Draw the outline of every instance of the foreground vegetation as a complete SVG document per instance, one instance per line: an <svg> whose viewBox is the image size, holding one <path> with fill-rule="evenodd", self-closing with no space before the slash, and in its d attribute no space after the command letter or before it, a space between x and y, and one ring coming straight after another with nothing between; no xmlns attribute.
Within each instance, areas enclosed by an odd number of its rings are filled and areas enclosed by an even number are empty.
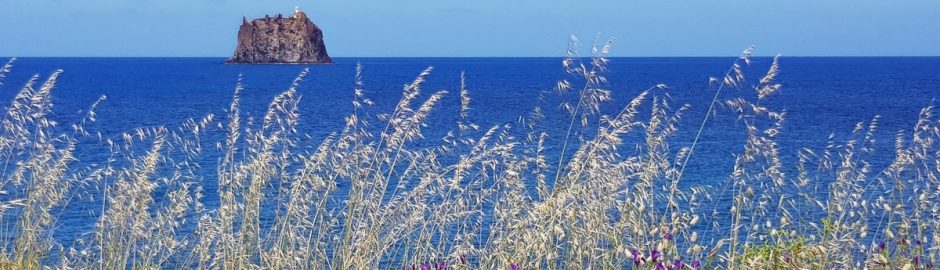
<svg viewBox="0 0 940 270"><path fill-rule="evenodd" d="M549 116L539 107L515 124L480 128L466 117L472 112L470 92L463 84L455 94L460 96L460 119L441 145L429 148L416 146L429 115L449 92L424 93L421 86L432 70L428 68L403 89L403 96L391 113L369 116L371 103L357 72L352 110L343 128L314 146L295 130L299 122L297 86L307 73L301 73L290 88L275 97L258 121L245 121L240 106L241 82L223 122L211 114L176 128L162 127L141 128L111 139L91 134L84 128L95 121L94 104L82 121L65 130L49 117L58 71L42 83L34 76L16 96L3 116L0 143L3 242L0 268L149 269L153 268L382 269L716 269L933 269L940 256L939 150L934 144L940 136L932 107L924 108L912 131L898 133L892 164L878 172L868 163L877 119L859 124L846 141L831 140L823 149L799 151L797 164L782 164L776 141L786 115L782 110L761 105L782 87L774 81L779 68L777 58L765 75L749 81L742 72L751 62L748 48L724 76L713 80L714 98L707 113L735 113L740 117L746 139L725 182L711 187L688 187L685 166L694 156L699 136L689 145L669 145L688 106L672 106L662 84L640 93L615 115L599 115L603 104L613 100L605 75L609 43L594 48L592 58L579 58L573 45L561 64L570 77L557 83L557 91L578 97L564 106L567 130L541 130L539 123ZM60 210L77 194L77 190L95 190L97 206L94 229L75 243L59 243L52 237ZM92 137L111 149L107 164L92 166L75 161L75 146ZM217 164L198 164L211 146L222 152ZM550 135L561 139L560 157L546 155ZM207 142L205 133L226 129L224 142ZM730 99L723 98L726 89L752 89ZM699 135L710 125L707 119L693 119ZM713 190L726 190L727 206L718 202ZM197 172L214 166L215 175L207 179ZM0 83L12 67L13 60L0 70ZM626 144L626 135L643 138L637 145Z"/></svg>

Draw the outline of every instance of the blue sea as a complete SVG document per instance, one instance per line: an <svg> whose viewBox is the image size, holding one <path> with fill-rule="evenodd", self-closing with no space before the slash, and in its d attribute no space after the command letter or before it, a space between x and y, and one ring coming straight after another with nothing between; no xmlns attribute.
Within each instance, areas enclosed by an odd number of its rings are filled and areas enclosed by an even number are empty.
<svg viewBox="0 0 940 270"><path fill-rule="evenodd" d="M402 94L402 86L410 82L428 66L435 69L422 88L424 98L440 89L451 92L432 113L422 139L415 145L430 147L438 145L446 132L455 129L460 107L459 94L461 73L465 74L467 87L472 97L470 120L485 128L495 125L513 124L540 105L547 115L543 129L549 131L548 151L557 156L568 121L560 103L571 100L572 96L559 94L553 90L558 81L567 78L559 58L335 58L336 63L329 65L226 65L223 58L20 58L0 89L0 104L7 105L29 77L35 74L46 76L57 69L65 70L53 92L54 118L65 127L78 121L101 95L108 99L97 108L97 121L86 128L105 137L116 137L135 128L160 126L177 127L189 119L199 119L211 113L223 122L239 75L244 76L243 113L259 117L274 96L288 88L295 76L305 68L311 73L299 86L301 122L298 130L310 136L309 143L316 144L332 132L339 132L344 126L344 117L351 113L356 63L364 64L363 81L367 96L376 103L369 111L374 115L390 112ZM893 158L894 139L899 131L909 132L923 107L931 105L940 94L940 58L930 57L782 57L778 81L784 88L761 105L786 111L786 120L778 142L785 167L792 172L798 151L805 147L816 149L824 147L831 134L846 139L857 123L880 116L873 165L877 173ZM715 87L709 84L709 77L721 78L737 58L733 57L682 57L678 58L611 58L607 75L614 100L601 108L602 113L615 113L640 92L662 83L669 87L654 93L669 97L675 108L687 103L690 107L670 144L674 150L690 145L715 92ZM720 188L730 174L735 154L741 153L745 131L736 113L720 106L706 127L687 170L683 185L705 185ZM74 198L61 215L54 235L65 243L93 229L97 205L93 199ZM93 139L76 146L78 163L93 164L105 158ZM771 64L772 58L756 57L744 71L750 82L759 79ZM211 206L215 197L214 165L208 165L205 172L206 204ZM725 88L720 98L731 98L753 89L746 86L741 89ZM207 164L215 164L219 154L210 152L203 157ZM221 140L225 132L220 129L210 134L209 140ZM589 137L591 128L578 134ZM627 149L638 141L627 141Z"/></svg>

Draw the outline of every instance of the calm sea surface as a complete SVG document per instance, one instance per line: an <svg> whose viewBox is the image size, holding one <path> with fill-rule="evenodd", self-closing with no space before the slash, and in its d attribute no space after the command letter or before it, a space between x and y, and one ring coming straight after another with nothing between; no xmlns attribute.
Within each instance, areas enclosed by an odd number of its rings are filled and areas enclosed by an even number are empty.
<svg viewBox="0 0 940 270"><path fill-rule="evenodd" d="M548 116L543 128L550 131L549 151L557 156L567 123L559 105L572 96L559 96L552 91L556 81L566 78L558 58L338 58L334 65L225 65L222 58L20 58L0 89L0 98L4 107L32 74L45 76L60 68L64 71L54 92L54 118L65 126L75 123L98 97L106 94L107 100L97 110L99 120L87 129L113 137L137 127L160 126L176 127L190 118L200 118L212 112L223 122L239 74L244 75L243 113L259 116L273 96L289 87L294 77L304 68L310 68L310 74L301 85L301 131L311 135L313 144L343 127L344 117L350 113L356 62L365 64L364 81L367 95L374 100L373 114L389 112L401 96L401 88L428 66L436 68L423 87L425 97L433 91L448 90L452 93L434 111L425 132L426 139L415 143L420 147L440 144L442 135L455 128L459 103L460 74L464 71L472 99L471 119L483 127L515 122L538 105L540 95L547 97L540 103ZM779 140L785 166L793 169L797 151L802 147L822 148L831 133L843 138L851 132L856 123L881 115L874 164L877 172L892 158L893 139L897 132L910 130L918 116L919 110L940 96L940 58L789 58L783 57L778 81L784 85L782 91L762 104L787 110L786 123ZM601 108L604 113L614 113L642 90L661 83L669 87L666 92L676 107L686 103L692 107L680 125L680 133L670 142L673 149L689 145L715 91L708 86L708 77L721 77L736 58L612 58L608 75L615 100ZM707 128L687 171L686 184L721 186L730 172L734 154L741 152L744 130L733 112L721 108ZM98 208L94 200L75 198L61 215L56 235L65 242L92 229ZM211 150L205 156L206 205L215 204L214 165L219 156ZM84 141L77 149L80 163L93 164L102 160L101 147ZM745 74L753 81L762 76L772 60L768 58L756 58ZM748 90L726 89L721 97L730 98ZM207 140L221 140L224 130L211 132Z"/></svg>

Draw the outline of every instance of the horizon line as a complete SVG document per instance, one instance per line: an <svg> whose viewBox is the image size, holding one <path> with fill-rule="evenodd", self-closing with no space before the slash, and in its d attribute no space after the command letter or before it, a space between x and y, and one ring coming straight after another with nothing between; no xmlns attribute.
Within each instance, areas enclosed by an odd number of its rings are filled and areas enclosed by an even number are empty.
<svg viewBox="0 0 940 270"><path fill-rule="evenodd" d="M391 59L400 58L563 58L566 56L332 56L332 58L346 59L355 58L387 58ZM194 59L201 58L231 58L228 56L0 56L0 59L21 58L128 58L190 58ZM940 55L794 55L778 54L783 58L877 58L881 57L906 58L931 58L940 57ZM607 58L715 58L740 57L736 55L651 55L647 56L633 55L627 56L607 56ZM753 55L750 57L774 57L778 55ZM581 56L581 58L589 58L592 56Z"/></svg>

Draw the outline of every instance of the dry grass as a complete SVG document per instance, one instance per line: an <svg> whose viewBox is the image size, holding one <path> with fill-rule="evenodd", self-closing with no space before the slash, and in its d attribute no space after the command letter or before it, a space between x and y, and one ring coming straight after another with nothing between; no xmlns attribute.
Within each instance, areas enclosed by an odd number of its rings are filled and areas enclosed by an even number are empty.
<svg viewBox="0 0 940 270"><path fill-rule="evenodd" d="M416 148L428 117L449 92L426 92L421 87L432 71L429 67L403 89L401 100L390 113L374 116L358 65L352 108L344 129L311 146L295 129L300 120L298 87L307 72L302 72L288 89L274 98L258 122L242 120L240 80L224 122L211 115L190 121L178 128L158 127L137 129L113 138L98 137L111 151L107 165L75 169L74 147L79 139L94 137L83 126L95 121L94 104L85 119L63 134L49 118L51 93L61 72L56 72L37 88L39 77L33 77L16 96L3 119L0 143L3 240L0 268L36 269L42 266L79 269L162 268L285 269L540 269L714 269L831 269L835 268L928 269L940 258L940 218L939 150L934 145L940 131L931 106L923 110L912 132L898 132L894 163L877 173L868 162L877 120L859 126L846 141L831 140L824 148L799 151L799 164L783 165L776 143L786 112L761 104L782 88L774 80L781 67L776 57L768 73L752 83L745 76L752 48L745 51L723 78L713 79L715 95L707 113L737 113L747 135L725 184L717 185L722 194L710 194L708 187L681 188L685 170L709 118L703 119L694 143L677 147L669 145L688 106L673 106L663 84L654 86L636 96L616 115L601 115L600 107L614 99L605 75L610 42L593 47L591 58L579 57L574 38L562 65L570 77L559 82L556 91L575 95L563 116L569 125L563 134L542 130L538 124L551 115L536 107L516 125L505 124L482 129L471 121L471 91L461 77L459 121L440 146ZM56 214L80 186L99 189L95 230L65 249L52 238ZM206 152L203 144L215 146L221 154L213 179L200 176L199 156ZM204 181L217 181L217 207L206 207L202 189ZM545 156L549 136L561 137L561 157ZM720 100L722 89L751 87L739 97ZM205 142L204 132L227 131L223 142ZM729 209L716 206L716 196L733 198ZM637 133L643 142L629 146L624 137ZM0 70L0 83L12 67L12 60ZM824 213L821 220L808 213Z"/></svg>

